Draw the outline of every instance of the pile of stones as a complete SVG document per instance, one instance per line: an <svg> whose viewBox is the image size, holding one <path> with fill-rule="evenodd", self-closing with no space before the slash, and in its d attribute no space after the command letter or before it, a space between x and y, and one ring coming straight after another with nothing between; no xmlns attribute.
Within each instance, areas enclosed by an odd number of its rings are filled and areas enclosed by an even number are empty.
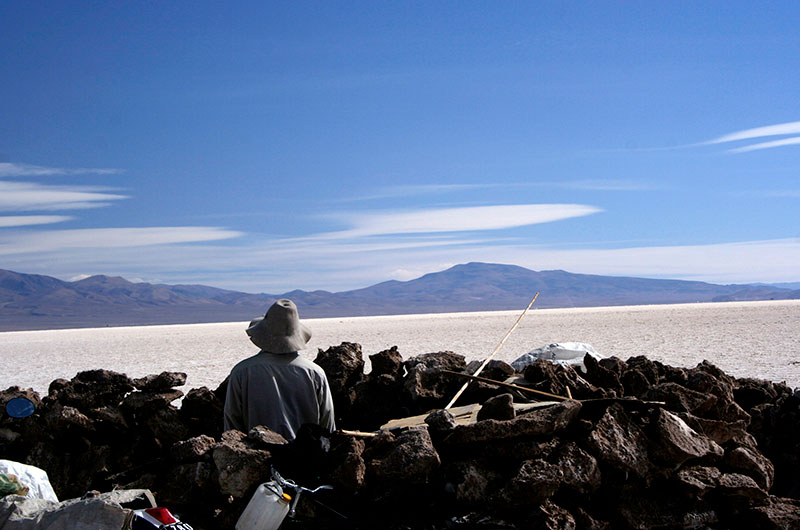
<svg viewBox="0 0 800 530"><path fill-rule="evenodd" d="M46 470L60 498L80 497L89 490L146 489L197 530L230 529L260 483L270 480L273 469L307 487L330 483L335 489L301 496L293 528L477 529L728 528L800 528L800 392L783 385L755 379L734 379L706 361L691 369L670 367L641 356L627 360L584 358L585 372L539 360L519 373L502 361L490 361L481 375L572 398L520 409L513 406L531 395L474 381L456 404L482 403L475 422L460 425L444 407L466 380L449 372L473 373L478 365L453 352L428 353L404 360L396 347L370 356L372 370L366 374L360 345L346 342L318 353L315 362L324 368L332 388L339 431L330 434L315 426L304 426L291 444L269 428L222 432L222 412L226 382L216 389L177 390L187 381L184 373L164 373L139 379L103 370L80 372L73 380L54 380L46 397L16 387L0 392L0 405L17 396L29 397L37 407L33 417L0 420L0 457L31 464ZM424 418L417 426L379 430L389 419L417 416Z"/></svg>

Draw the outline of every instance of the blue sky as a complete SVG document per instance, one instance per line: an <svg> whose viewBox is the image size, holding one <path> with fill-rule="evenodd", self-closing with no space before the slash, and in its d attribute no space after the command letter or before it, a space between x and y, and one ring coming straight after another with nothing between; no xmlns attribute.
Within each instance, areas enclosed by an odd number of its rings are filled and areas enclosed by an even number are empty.
<svg viewBox="0 0 800 530"><path fill-rule="evenodd" d="M564 269L572 272L706 280L719 283L800 281L800 48L797 44L800 4L788 2L149 2L114 3L9 1L0 4L0 261L0 268L72 279L94 274L120 275L138 281L205 284L251 292L358 288L389 279L405 280L469 261L511 263L537 270Z"/></svg>

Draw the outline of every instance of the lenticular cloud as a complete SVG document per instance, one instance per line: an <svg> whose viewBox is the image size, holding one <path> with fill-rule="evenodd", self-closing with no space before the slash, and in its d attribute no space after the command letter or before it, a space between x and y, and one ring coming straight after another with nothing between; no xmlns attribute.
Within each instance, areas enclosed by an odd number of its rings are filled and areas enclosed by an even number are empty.
<svg viewBox="0 0 800 530"><path fill-rule="evenodd" d="M744 130L728 134L706 142L706 144L718 144L742 141L774 136L779 136L800 135L800 121L796 121ZM772 148L800 144L800 136L790 136L790 137L778 140L756 143L732 149L728 152L739 153Z"/></svg>

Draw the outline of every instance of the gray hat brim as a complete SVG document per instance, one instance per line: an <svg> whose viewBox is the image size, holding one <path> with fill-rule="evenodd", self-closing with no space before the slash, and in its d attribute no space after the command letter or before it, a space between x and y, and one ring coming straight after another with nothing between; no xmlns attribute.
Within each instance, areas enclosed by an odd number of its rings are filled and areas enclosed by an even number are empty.
<svg viewBox="0 0 800 530"><path fill-rule="evenodd" d="M311 330L300 322L296 306L291 300L282 299L275 302L269 309L264 317L253 319L246 331L252 342L261 349L267 352L279 354L294 352L304 349L311 337Z"/></svg>
<svg viewBox="0 0 800 530"><path fill-rule="evenodd" d="M264 324L264 317L252 321L246 331L252 343L264 351L278 354L295 352L304 349L311 337L311 332L308 327L300 323L296 333L289 335L276 335L269 332Z"/></svg>

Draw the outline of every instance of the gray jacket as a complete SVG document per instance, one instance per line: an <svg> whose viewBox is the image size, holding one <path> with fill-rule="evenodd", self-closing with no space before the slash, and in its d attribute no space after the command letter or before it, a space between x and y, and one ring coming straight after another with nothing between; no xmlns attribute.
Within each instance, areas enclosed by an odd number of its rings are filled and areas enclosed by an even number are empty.
<svg viewBox="0 0 800 530"><path fill-rule="evenodd" d="M259 425L263 425L291 440L295 438L297 429L304 423L318 424L331 431L335 430L334 414L332 397L326 376L321 367L302 357L296 352L285 354L274 354L262 351L256 355L241 361L232 369L228 383L224 411L224 430L236 429L245 432Z"/></svg>

